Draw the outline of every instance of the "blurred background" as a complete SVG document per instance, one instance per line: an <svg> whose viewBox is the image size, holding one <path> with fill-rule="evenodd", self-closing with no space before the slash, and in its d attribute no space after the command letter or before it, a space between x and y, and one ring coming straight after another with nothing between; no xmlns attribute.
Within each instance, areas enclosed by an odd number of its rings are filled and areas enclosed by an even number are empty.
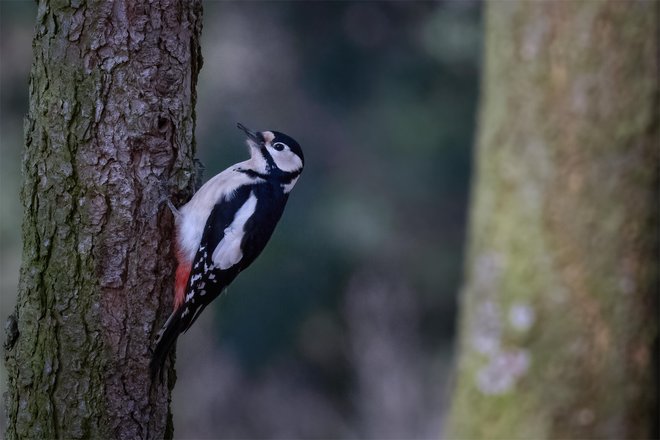
<svg viewBox="0 0 660 440"><path fill-rule="evenodd" d="M205 2L202 48L204 59L197 90L197 150L205 181L229 165L248 157L242 133L234 128L237 120L256 130L275 129L296 138L305 151L306 167L275 234L265 252L200 319L178 344L177 383L173 396L175 435L179 438L438 438L447 404L456 320L456 298L461 278L480 61L481 4L471 1L429 2L227 2ZM35 2L0 1L0 320L4 322L14 306L20 261L20 166L23 144L23 117L27 110L32 31L36 10ZM3 370L0 391L6 386Z"/></svg>

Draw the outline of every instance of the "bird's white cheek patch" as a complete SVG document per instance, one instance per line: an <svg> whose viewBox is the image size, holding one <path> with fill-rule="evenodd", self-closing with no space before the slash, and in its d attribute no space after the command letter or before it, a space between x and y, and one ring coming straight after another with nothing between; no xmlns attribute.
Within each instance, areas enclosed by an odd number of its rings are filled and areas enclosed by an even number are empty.
<svg viewBox="0 0 660 440"><path fill-rule="evenodd" d="M271 150L271 154L276 165L280 170L287 172L293 172L302 169L303 165L301 159L297 155L290 151L278 152L274 150Z"/></svg>
<svg viewBox="0 0 660 440"><path fill-rule="evenodd" d="M242 257L241 243L245 232L244 227L249 218L254 214L257 203L257 199L253 192L249 197L242 207L237 211L231 224L225 229L223 238L218 244L212 255L212 259L216 268L223 270L228 269L238 263Z"/></svg>

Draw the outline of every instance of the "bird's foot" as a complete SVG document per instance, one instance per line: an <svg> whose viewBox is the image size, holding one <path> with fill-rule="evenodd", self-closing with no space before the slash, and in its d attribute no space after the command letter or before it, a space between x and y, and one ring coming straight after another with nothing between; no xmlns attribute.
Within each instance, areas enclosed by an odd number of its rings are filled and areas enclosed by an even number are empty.
<svg viewBox="0 0 660 440"><path fill-rule="evenodd" d="M180 211L175 207L169 198L170 197L165 196L160 202L159 205L161 205L164 203L166 203L168 207L174 216L175 218L179 218L181 215Z"/></svg>

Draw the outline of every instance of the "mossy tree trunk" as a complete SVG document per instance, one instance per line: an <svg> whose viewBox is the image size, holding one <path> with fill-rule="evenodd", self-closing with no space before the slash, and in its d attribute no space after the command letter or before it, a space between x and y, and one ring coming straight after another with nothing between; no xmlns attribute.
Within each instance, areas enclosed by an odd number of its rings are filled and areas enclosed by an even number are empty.
<svg viewBox="0 0 660 440"><path fill-rule="evenodd" d="M522 0L486 3L486 55L481 121L471 219L471 232L466 284L463 292L459 362L448 433L451 438L647 438L657 435L657 320L659 115L658 110L658 27L660 3L652 1L610 1L532 2Z"/></svg>
<svg viewBox="0 0 660 440"><path fill-rule="evenodd" d="M152 2L109 0L60 2L40 0L33 44L34 54L29 86L30 106L25 125L26 145L23 167L23 257L16 313L9 320L5 354L9 378L7 403L8 439L29 438L118 438L127 439L171 437L170 392L173 384L151 384L148 371L149 353L157 331L171 309L173 262L171 244L172 218L160 202L166 197L185 198L191 191L194 178L194 112L196 80L200 65L201 4L198 0L156 0Z"/></svg>

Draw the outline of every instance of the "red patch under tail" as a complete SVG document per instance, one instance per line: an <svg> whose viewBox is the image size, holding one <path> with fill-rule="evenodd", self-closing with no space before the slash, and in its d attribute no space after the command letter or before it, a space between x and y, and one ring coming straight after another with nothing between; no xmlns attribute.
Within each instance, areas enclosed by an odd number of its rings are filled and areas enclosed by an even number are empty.
<svg viewBox="0 0 660 440"><path fill-rule="evenodd" d="M174 310L178 309L183 304L185 296L185 292L193 263L186 261L182 254L177 250L176 254L178 263L175 277L174 296Z"/></svg>
<svg viewBox="0 0 660 440"><path fill-rule="evenodd" d="M191 264L184 263L180 263L177 268L176 275L175 286L174 307L175 311L184 301L185 294L185 290L187 285L191 270Z"/></svg>

